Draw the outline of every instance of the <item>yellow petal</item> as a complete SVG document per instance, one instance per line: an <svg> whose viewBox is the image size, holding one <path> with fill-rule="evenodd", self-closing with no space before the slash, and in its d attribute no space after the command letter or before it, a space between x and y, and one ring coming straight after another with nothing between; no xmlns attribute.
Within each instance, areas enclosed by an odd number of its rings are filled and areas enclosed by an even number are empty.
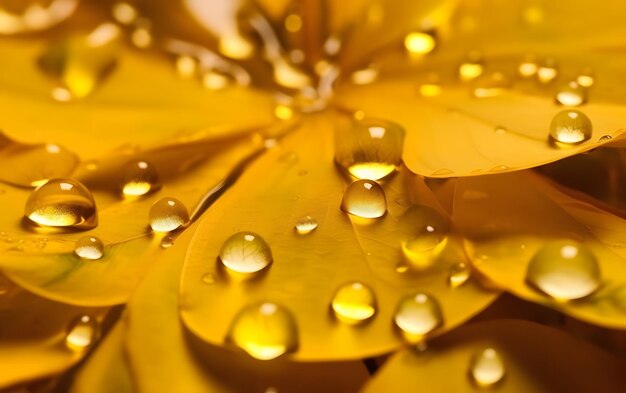
<svg viewBox="0 0 626 393"><path fill-rule="evenodd" d="M472 392L483 390L470 379L470 366L472 357L485 348L494 348L502 359L505 373L503 379L491 388L500 392L555 392L618 391L623 387L625 367L620 360L590 344L578 340L555 329L521 320L504 320L483 322L465 326L433 342L425 352L407 350L394 355L376 375L363 391L367 393L383 392L387 393L413 391Z"/></svg>
<svg viewBox="0 0 626 393"><path fill-rule="evenodd" d="M192 393L209 392L269 391L272 387L275 391L331 392L356 391L369 376L361 362L306 364L292 363L283 361L268 363L253 360L226 349L206 345L195 338L185 329L180 320L178 311L180 276L185 254L195 225L176 242L168 251L168 260L160 260L142 282L129 304L128 329L125 342L127 346L131 367L139 390L143 392L183 391Z"/></svg>
<svg viewBox="0 0 626 393"><path fill-rule="evenodd" d="M621 329L626 328L626 313L623 302L624 292L620 290L626 283L623 244L619 234L624 232L624 220L564 194L530 172L460 179L457 188L454 220L467 239L468 254L476 269L500 287L524 299L552 307L576 318L598 325ZM588 296L581 299L569 301L554 299L529 285L528 266L533 257L544 245L560 240L568 240L587 248L595 255L600 269L600 287ZM568 285L579 282L567 279L565 283L570 288L581 288Z"/></svg>
<svg viewBox="0 0 626 393"><path fill-rule="evenodd" d="M125 393L134 391L133 383L124 353L123 343L125 322L119 321L111 330L89 359L80 369L73 382L70 392L75 393Z"/></svg>
<svg viewBox="0 0 626 393"><path fill-rule="evenodd" d="M339 209L343 192L348 184L334 165L332 122L327 115L308 117L305 125L287 137L249 168L235 186L208 210L191 244L183 274L181 307L183 320L192 332L213 345L222 345L228 327L236 313L247 304L257 301L274 301L287 307L295 317L299 329L300 345L294 358L319 360L357 358L388 352L402 344L401 336L393 330L392 317L396 305L402 297L417 291L425 291L440 301L444 316L443 331L458 325L490 303L498 293L483 291L473 280L455 290L448 286L447 270L452 263L464 260L454 247L450 247L450 253L432 269L422 272L402 274L395 269L402 260L401 243L412 229L406 222L398 224L411 204L421 205L436 200L418 180L404 172L387 182L388 215L368 226L356 218L351 219ZM241 231L252 231L263 237L271 249L274 261L257 279L242 281L226 272L217 259L222 242L232 234ZM347 281L360 281L373 289L378 299L379 310L371 320L357 327L344 325L330 315L330 302L336 289ZM298 235L293 227L303 216L310 216L318 221L318 227L308 235ZM213 275L216 281L210 285L200 279L207 274ZM436 211L421 207L437 215Z"/></svg>

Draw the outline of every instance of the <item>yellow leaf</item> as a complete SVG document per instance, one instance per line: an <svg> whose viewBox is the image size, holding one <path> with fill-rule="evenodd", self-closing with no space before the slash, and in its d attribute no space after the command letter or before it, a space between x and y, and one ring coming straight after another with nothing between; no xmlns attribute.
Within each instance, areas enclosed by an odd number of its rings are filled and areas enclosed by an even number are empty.
<svg viewBox="0 0 626 393"><path fill-rule="evenodd" d="M402 273L395 271L402 260L401 243L416 235L418 225L431 225L428 216L445 223L446 217L437 206L423 206L436 200L418 179L403 170L384 185L387 192L388 214L369 225L340 211L342 193L348 184L334 165L332 116L308 116L303 127L291 134L248 169L237 184L207 211L190 246L183 275L181 306L183 320L192 332L213 345L222 345L232 319L241 308L254 302L270 301L285 305L295 317L299 329L300 347L293 357L303 360L319 360L359 358L384 353L402 345L401 337L393 328L393 312L401 298L412 293L424 291L439 300L444 316L443 331L458 325L489 304L498 293L482 290L473 280L456 289L448 287L448 268L464 260L463 252L459 251L452 236L446 251L432 269ZM251 230L263 237L271 248L273 263L253 279L243 281L227 272L217 259L221 245L232 233ZM378 299L378 311L371 321L356 327L342 324L330 315L329 304L337 287L349 281L360 281L373 289ZM308 235L298 235L294 229L295 222L307 215L318 221L318 227ZM216 281L210 285L200 279L207 274L213 275ZM415 217L406 213L413 204Z"/></svg>
<svg viewBox="0 0 626 393"><path fill-rule="evenodd" d="M135 391L124 353L123 340L125 331L123 322L118 322L111 330L86 363L81 368L75 378L69 392L76 393L126 393Z"/></svg>
<svg viewBox="0 0 626 393"><path fill-rule="evenodd" d="M5 388L9 386L39 378L54 376L63 372L78 362L87 353L83 350L73 350L66 345L66 335L73 321L83 315L87 315L101 322L105 315L107 309L76 307L50 301L29 293L9 282L4 276L0 276L0 284L2 293L0 297L0 324L2 331L0 338L0 388Z"/></svg>
<svg viewBox="0 0 626 393"><path fill-rule="evenodd" d="M579 392L600 391L605 392L620 391L626 381L624 374L626 369L621 360L587 343L578 340L555 329L521 320L501 320L484 322L465 326L433 342L425 352L406 350L393 356L362 391L369 393L382 392L387 393L413 391L446 392L475 392L489 390L480 387L470 378L472 357L486 348L494 348L503 360L505 374L503 379L491 388L499 392ZM491 367L483 376L497 372Z"/></svg>
<svg viewBox="0 0 626 393"><path fill-rule="evenodd" d="M475 267L490 280L509 292L528 300L552 307L576 318L598 325L622 329L626 328L626 312L623 301L625 292L621 290L626 282L623 245L624 220L561 193L530 172L460 179L457 186L454 221L466 238L468 254ZM531 285L535 282L528 267L536 254L544 246L565 240L591 251L597 260L600 272L600 287L588 296L581 299L569 301L554 299ZM565 272L561 283L567 292L578 291L596 279L582 275L570 275ZM582 281L575 281L578 276Z"/></svg>
<svg viewBox="0 0 626 393"><path fill-rule="evenodd" d="M129 303L128 328L125 339L132 371L140 391L144 392L183 391L192 393L215 392L266 391L273 389L277 391L326 392L356 391L368 377L365 367L359 362L306 364L283 361L269 362L255 361L241 354L200 342L185 329L180 320L178 310L180 278L185 254L195 226L181 236L177 243L167 250L168 258L159 261L142 282Z"/></svg>

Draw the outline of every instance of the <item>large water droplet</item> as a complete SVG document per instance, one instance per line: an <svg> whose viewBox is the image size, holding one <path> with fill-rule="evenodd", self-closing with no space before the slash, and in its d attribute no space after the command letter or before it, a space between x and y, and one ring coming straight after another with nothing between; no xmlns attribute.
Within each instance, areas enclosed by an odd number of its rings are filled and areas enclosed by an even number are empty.
<svg viewBox="0 0 626 393"><path fill-rule="evenodd" d="M223 244L219 253L219 258L223 265L234 272L243 273L255 273L267 267L272 261L271 249L262 237L255 233L251 232L239 232L229 237Z"/></svg>
<svg viewBox="0 0 626 393"><path fill-rule="evenodd" d="M426 32L412 32L405 36L404 43L405 47L407 51L410 55L423 55L431 52L435 49L436 41L434 35Z"/></svg>
<svg viewBox="0 0 626 393"><path fill-rule="evenodd" d="M81 351L86 349L92 345L97 340L100 333L100 327L98 321L94 318L87 315L83 315L72 321L68 327L65 341L68 348L77 351Z"/></svg>
<svg viewBox="0 0 626 393"><path fill-rule="evenodd" d="M601 274L598 262L593 253L584 245L569 241L556 241L543 246L532 258L527 268L526 279L529 283L546 294L558 300L571 300L585 297L596 291L601 286Z"/></svg>
<svg viewBox="0 0 626 393"><path fill-rule="evenodd" d="M572 81L567 84L561 87L557 92L555 98L558 103L565 106L578 106L583 104L586 100L586 92L584 88L575 81Z"/></svg>
<svg viewBox="0 0 626 393"><path fill-rule="evenodd" d="M84 236L76 241L74 249L74 253L78 256L83 259L90 260L97 260L101 258L104 254L104 245L101 239L91 236Z"/></svg>
<svg viewBox="0 0 626 393"><path fill-rule="evenodd" d="M336 317L342 321L351 324L355 324L360 323L374 316L376 309L376 298L373 290L364 284L359 282L352 282L340 286L334 295L331 303L331 307Z"/></svg>
<svg viewBox="0 0 626 393"><path fill-rule="evenodd" d="M454 288L458 287L462 285L468 281L471 275L471 271L468 265L464 262L460 262L455 264L450 267L448 278L448 282L450 286Z"/></svg>
<svg viewBox="0 0 626 393"><path fill-rule="evenodd" d="M149 222L153 231L158 232L170 232L182 226L189 221L189 215L187 209L182 202L173 198L167 197L159 200L152 205L149 214Z"/></svg>
<svg viewBox="0 0 626 393"><path fill-rule="evenodd" d="M551 141L559 146L575 145L590 139L592 135L592 125L590 119L582 112L575 110L565 110L556 114L550 125L550 135Z"/></svg>
<svg viewBox="0 0 626 393"><path fill-rule="evenodd" d="M64 227L82 229L94 228L98 222L95 202L89 190L83 185L77 181L68 179L53 179L35 189L27 200L25 208L25 216L28 222L36 226L51 227Z"/></svg>
<svg viewBox="0 0 626 393"><path fill-rule="evenodd" d="M357 180L348 186L344 193L341 205L342 211L363 218L375 218L382 217L386 212L386 197L383 189L379 184L374 181L368 180Z"/></svg>
<svg viewBox="0 0 626 393"><path fill-rule="evenodd" d="M485 388L493 386L504 378L505 374L505 367L504 362L499 353L494 348L485 348L477 352L471 359L470 364L469 373L474 383L480 387L484 387Z"/></svg>
<svg viewBox="0 0 626 393"><path fill-rule="evenodd" d="M443 324L443 316L438 302L432 297L423 293L416 294L407 296L401 300L396 309L394 316L394 322L408 341L415 342L422 341L425 336L432 331Z"/></svg>
<svg viewBox="0 0 626 393"><path fill-rule="evenodd" d="M304 216L297 221L295 227L296 232L301 235L305 235L310 233L314 231L318 227L318 223L315 219L310 216Z"/></svg>
<svg viewBox="0 0 626 393"><path fill-rule="evenodd" d="M335 160L342 168L358 179L378 180L387 176L394 172L401 163L405 131L400 125L387 121L374 119L352 120L335 130Z"/></svg>
<svg viewBox="0 0 626 393"><path fill-rule="evenodd" d="M145 195L160 188L160 184L158 174L153 165L146 161L141 160L130 162L124 166L123 170L122 187L122 195L132 197Z"/></svg>
<svg viewBox="0 0 626 393"><path fill-rule="evenodd" d="M262 360L268 360L276 358L286 353L294 351L298 345L298 337L296 324L291 312L279 304L268 302L249 305L242 309L235 317L230 326L226 339L246 352L253 357Z"/></svg>
<svg viewBox="0 0 626 393"><path fill-rule="evenodd" d="M121 29L112 23L104 23L86 35L72 36L54 44L39 58L39 64L42 70L54 77L69 91L74 98L81 98L90 94L99 83L103 80L116 64L118 50L121 43Z"/></svg>

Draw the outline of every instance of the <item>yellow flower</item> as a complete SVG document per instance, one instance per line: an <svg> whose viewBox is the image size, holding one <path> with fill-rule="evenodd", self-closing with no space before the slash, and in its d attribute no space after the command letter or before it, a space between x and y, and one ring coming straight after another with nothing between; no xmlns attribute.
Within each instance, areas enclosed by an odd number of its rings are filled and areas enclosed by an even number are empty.
<svg viewBox="0 0 626 393"><path fill-rule="evenodd" d="M616 0L594 9L583 0L559 4L536 1L335 1L213 0L112 2L51 0L10 3L0 9L0 109L0 173L2 212L0 223L0 388L25 385L34 389L82 392L327 391L401 391L423 388L461 391L496 385L510 391L575 390L607 368L622 369L609 355L564 336L563 314L600 327L626 329L626 271L623 266L623 204L615 198L621 179L622 114L620 82L623 6ZM623 376L603 375L599 391L619 390ZM609 347L613 335L594 327L595 341ZM536 323L493 321L502 318L530 319ZM548 337L548 358L536 349ZM387 361L385 355L409 345ZM569 368L566 377L555 364ZM385 368L371 378L379 363Z"/></svg>

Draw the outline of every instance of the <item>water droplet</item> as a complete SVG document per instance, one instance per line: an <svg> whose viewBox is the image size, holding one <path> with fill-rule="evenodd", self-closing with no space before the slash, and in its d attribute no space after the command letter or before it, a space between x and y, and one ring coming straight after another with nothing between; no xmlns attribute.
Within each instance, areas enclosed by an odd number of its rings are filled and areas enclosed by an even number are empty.
<svg viewBox="0 0 626 393"><path fill-rule="evenodd" d="M598 142L600 142L600 143L608 141L612 139L612 136L610 135L603 135L603 136L599 138Z"/></svg>
<svg viewBox="0 0 626 393"><path fill-rule="evenodd" d="M586 246L569 241L555 241L544 246L533 256L527 268L526 279L528 283L557 300L571 300L585 297L596 291L601 286L601 276L599 264L595 256Z"/></svg>
<svg viewBox="0 0 626 393"><path fill-rule="evenodd" d="M480 98L494 97L502 94L510 85L510 80L506 75L500 72L494 72L490 74L482 76L476 79L474 83L473 94L475 97Z"/></svg>
<svg viewBox="0 0 626 393"><path fill-rule="evenodd" d="M289 310L275 303L265 302L250 305L243 308L234 318L229 329L226 339L256 359L265 360L273 359L297 349L298 343L298 335L295 321Z"/></svg>
<svg viewBox="0 0 626 393"><path fill-rule="evenodd" d="M559 146L575 145L590 139L592 132L592 125L590 119L582 112L575 110L564 110L555 115L550 126L550 135L551 141Z"/></svg>
<svg viewBox="0 0 626 393"><path fill-rule="evenodd" d="M443 316L438 302L432 297L423 293L416 294L407 296L400 301L396 309L394 316L394 322L408 341L413 342L418 342L423 340L426 335L443 324Z"/></svg>
<svg viewBox="0 0 626 393"><path fill-rule="evenodd" d="M471 271L468 265L464 262L460 262L451 266L449 272L448 279L448 283L451 287L455 288L460 286L467 282L471 275Z"/></svg>
<svg viewBox="0 0 626 393"><path fill-rule="evenodd" d="M87 229L94 228L98 223L96 206L93 197L88 189L78 181L66 179L53 179L35 189L27 200L25 208L25 216L30 223L36 226L51 227L69 227L79 229Z"/></svg>
<svg viewBox="0 0 626 393"><path fill-rule="evenodd" d="M529 78L536 75L538 71L539 67L537 63L533 60L531 59L527 59L522 62L518 67L518 71L519 75L525 78Z"/></svg>
<svg viewBox="0 0 626 393"><path fill-rule="evenodd" d="M404 42L405 47L407 51L410 55L423 55L431 52L435 49L436 43L435 38L432 34L425 32L411 32L405 37Z"/></svg>
<svg viewBox="0 0 626 393"><path fill-rule="evenodd" d="M339 166L358 179L378 180L392 174L401 163L405 132L400 125L387 121L374 119L352 120L347 125L336 128L335 139L335 159Z"/></svg>
<svg viewBox="0 0 626 393"><path fill-rule="evenodd" d="M278 104L274 109L274 114L278 119L283 120L288 120L292 118L294 113L292 108L288 106L283 104Z"/></svg>
<svg viewBox="0 0 626 393"><path fill-rule="evenodd" d="M83 259L90 260L97 260L103 257L105 247L103 243L99 238L91 236L84 236L76 241L74 249L74 253L79 257Z"/></svg>
<svg viewBox="0 0 626 393"><path fill-rule="evenodd" d="M348 186L344 193L341 205L341 210L349 214L364 218L375 218L382 217L386 212L386 197L383 189L379 184L374 181L366 180L357 180Z"/></svg>
<svg viewBox="0 0 626 393"><path fill-rule="evenodd" d="M219 253L219 257L224 266L235 272L242 273L255 273L265 268L272 263L272 256L270 247L261 236L252 232L239 232L229 237L223 244Z"/></svg>
<svg viewBox="0 0 626 393"><path fill-rule="evenodd" d="M537 71L537 78L539 82L545 84L549 83L555 79L558 75L558 71L556 67L556 62L552 59L546 59L540 66Z"/></svg>
<svg viewBox="0 0 626 393"><path fill-rule="evenodd" d="M176 58L176 69L178 74L183 78L191 78L195 76L197 72L198 68L198 63L195 59L190 56L183 55Z"/></svg>
<svg viewBox="0 0 626 393"><path fill-rule="evenodd" d="M153 165L146 161L140 160L138 161L132 161L126 164L122 170L123 174L122 185L122 195L129 197L133 197L142 196L159 189L161 187L156 169Z"/></svg>
<svg viewBox="0 0 626 393"><path fill-rule="evenodd" d="M3 164L0 168L0 180L12 184L24 187L35 187L43 184L49 179L69 176L79 164L79 159L77 155L61 146L56 144L25 144L15 141L0 132L0 160Z"/></svg>
<svg viewBox="0 0 626 393"><path fill-rule="evenodd" d="M376 309L376 298L373 290L364 284L359 282L352 282L340 286L334 295L331 303L331 307L336 317L340 320L349 324L358 324L374 316Z"/></svg>
<svg viewBox="0 0 626 393"><path fill-rule="evenodd" d="M134 29L131 34L131 40L132 44L138 48L143 49L150 47L152 43L153 39L151 31L151 24L149 20L142 18L135 22L136 27Z"/></svg>
<svg viewBox="0 0 626 393"><path fill-rule="evenodd" d="M482 57L481 53L477 51L473 51L468 54L467 58L459 67L459 76L462 82L467 82L473 80L482 75L484 69Z"/></svg>
<svg viewBox="0 0 626 393"><path fill-rule="evenodd" d="M72 98L82 98L90 94L96 87L110 72L116 64L117 54L121 44L121 29L114 24L110 23L104 23L88 34L71 36L50 46L39 58L39 66L45 72L58 80L69 92Z"/></svg>
<svg viewBox="0 0 626 393"><path fill-rule="evenodd" d="M112 13L115 20L121 24L130 25L136 20L137 16L137 10L131 5L127 3L123 2L119 2L114 4L112 8Z"/></svg>
<svg viewBox="0 0 626 393"><path fill-rule="evenodd" d="M576 82L581 86L587 88L592 86L595 82L595 80L590 70L588 70L583 73L577 77Z"/></svg>
<svg viewBox="0 0 626 393"><path fill-rule="evenodd" d="M158 232L170 232L180 227L189 221L189 215L187 210L183 203L176 199L168 197L159 200L152 205L149 214L149 222L153 231Z"/></svg>
<svg viewBox="0 0 626 393"><path fill-rule="evenodd" d="M586 100L586 92L584 88L575 81L572 81L565 85L561 87L556 94L555 98L558 103L565 106L578 106L583 104Z"/></svg>
<svg viewBox="0 0 626 393"><path fill-rule="evenodd" d="M303 235L308 234L312 232L318 227L318 223L315 219L310 216L304 216L297 221L295 225L295 229L298 234Z"/></svg>
<svg viewBox="0 0 626 393"><path fill-rule="evenodd" d="M494 130L495 134L500 135L505 135L507 131L506 128L499 126L497 126Z"/></svg>
<svg viewBox="0 0 626 393"><path fill-rule="evenodd" d="M338 54L341 48L342 44L341 40L336 36L331 36L327 37L329 38L324 42L323 48L324 46L324 51L330 56L334 56Z"/></svg>
<svg viewBox="0 0 626 393"><path fill-rule="evenodd" d="M211 273L207 273L202 276L202 281L206 284L211 284L215 283L216 280L214 275Z"/></svg>
<svg viewBox="0 0 626 393"><path fill-rule="evenodd" d="M485 387L485 388L493 386L503 379L505 375L505 367L503 359L495 349L491 348L484 348L474 354L470 362L469 373L474 383L480 387Z"/></svg>
<svg viewBox="0 0 626 393"><path fill-rule="evenodd" d="M375 82L379 75L379 69L374 65L369 65L368 67L352 72L351 79L352 83L358 85L366 85Z"/></svg>
<svg viewBox="0 0 626 393"><path fill-rule="evenodd" d="M433 209L417 205L408 209L400 219L400 225L405 228L404 232L408 236L400 244L404 259L410 266L421 270L430 267L445 247L447 243L447 236L449 228L449 224L446 219Z"/></svg>
<svg viewBox="0 0 626 393"><path fill-rule="evenodd" d="M173 237L175 236L167 235L161 239L160 246L165 249L169 248L174 245L175 238Z"/></svg>
<svg viewBox="0 0 626 393"><path fill-rule="evenodd" d="M81 351L86 349L92 345L97 339L100 333L100 327L98 321L94 318L87 315L83 315L72 321L69 326L65 340L67 347L75 351Z"/></svg>

